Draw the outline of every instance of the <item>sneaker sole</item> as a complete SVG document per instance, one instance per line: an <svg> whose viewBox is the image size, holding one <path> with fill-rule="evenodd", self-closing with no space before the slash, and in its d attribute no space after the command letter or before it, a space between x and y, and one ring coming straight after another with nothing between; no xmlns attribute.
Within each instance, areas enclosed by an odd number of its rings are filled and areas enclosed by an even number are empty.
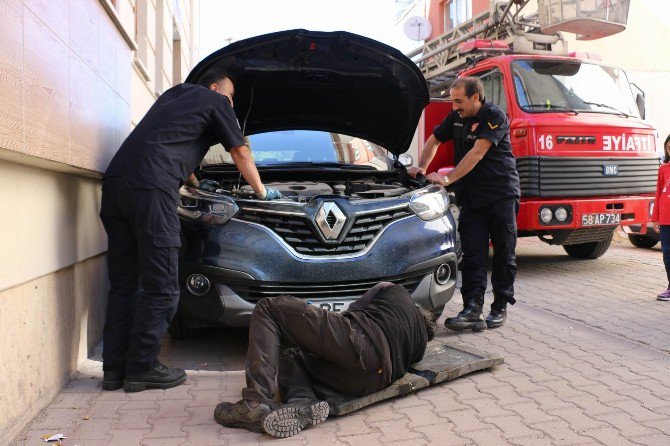
<svg viewBox="0 0 670 446"><path fill-rule="evenodd" d="M465 330L482 331L487 328L487 324L485 321L469 322L453 322L447 323L445 320L445 328L454 331L467 331Z"/></svg>
<svg viewBox="0 0 670 446"><path fill-rule="evenodd" d="M661 297L657 297L657 300L662 301L670 301L670 297L667 297L663 296Z"/></svg>
<svg viewBox="0 0 670 446"><path fill-rule="evenodd" d="M177 380L170 382L163 383L149 382L139 382L125 381L123 387L126 392L137 392L142 391L148 389L167 389L178 386L186 380L186 375Z"/></svg>
<svg viewBox="0 0 670 446"><path fill-rule="evenodd" d="M261 421L261 425L265 433L277 438L284 438L291 437L307 427L321 423L327 419L329 412L328 402L320 401L308 406L284 406L274 410L263 416Z"/></svg>

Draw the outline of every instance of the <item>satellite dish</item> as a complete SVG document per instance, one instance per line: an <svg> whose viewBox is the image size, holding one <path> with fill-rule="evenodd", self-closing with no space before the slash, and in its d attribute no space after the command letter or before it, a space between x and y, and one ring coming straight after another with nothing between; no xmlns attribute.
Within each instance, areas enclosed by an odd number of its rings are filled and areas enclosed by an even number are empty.
<svg viewBox="0 0 670 446"><path fill-rule="evenodd" d="M418 41L421 40L425 40L431 34L432 28L430 22L426 18L419 16L415 16L408 18L403 27L405 35L411 39Z"/></svg>

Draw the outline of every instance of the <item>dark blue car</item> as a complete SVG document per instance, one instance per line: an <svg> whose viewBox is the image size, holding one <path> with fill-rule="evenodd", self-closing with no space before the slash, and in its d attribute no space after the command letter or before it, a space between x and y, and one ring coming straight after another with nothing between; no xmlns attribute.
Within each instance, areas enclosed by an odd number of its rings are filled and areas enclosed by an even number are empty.
<svg viewBox="0 0 670 446"><path fill-rule="evenodd" d="M246 326L256 302L263 298L288 294L333 311L342 311L373 284L385 280L404 285L419 305L439 315L454 293L457 277L456 226L444 188L420 183L408 177L404 163L412 163L405 153L411 143L421 112L429 100L425 80L415 65L400 52L376 41L345 32L326 33L295 30L259 36L232 44L210 55L193 69L186 82L196 82L209 68L224 68L236 76L235 110L265 185L280 190L284 198L270 203L255 199L251 188L245 184L230 157L220 146L211 147L197 176L218 181L221 189L211 192L182 187L179 210L183 244L180 256L180 280L182 291L178 312L169 331L173 337L191 337L203 326Z"/></svg>

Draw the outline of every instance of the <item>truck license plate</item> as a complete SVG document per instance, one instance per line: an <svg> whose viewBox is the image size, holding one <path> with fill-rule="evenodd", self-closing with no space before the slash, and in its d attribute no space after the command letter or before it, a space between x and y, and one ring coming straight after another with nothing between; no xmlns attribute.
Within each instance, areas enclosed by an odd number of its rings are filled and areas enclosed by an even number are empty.
<svg viewBox="0 0 670 446"><path fill-rule="evenodd" d="M588 226L609 225L616 225L620 224L621 218L621 214L615 213L595 213L591 214L582 214L582 227Z"/></svg>
<svg viewBox="0 0 670 446"><path fill-rule="evenodd" d="M326 310L335 312L339 313L347 310L350 302L337 301L325 300L309 300L307 303L321 308Z"/></svg>

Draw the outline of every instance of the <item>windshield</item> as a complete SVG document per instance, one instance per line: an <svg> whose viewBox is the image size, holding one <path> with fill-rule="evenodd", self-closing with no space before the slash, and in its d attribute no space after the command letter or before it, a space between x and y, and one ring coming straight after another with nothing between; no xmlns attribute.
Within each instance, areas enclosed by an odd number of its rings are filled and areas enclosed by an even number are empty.
<svg viewBox="0 0 670 446"><path fill-rule="evenodd" d="M575 61L539 60L518 60L513 62L513 68L515 87L518 103L527 112L542 112L562 110L566 111L622 114L639 117L639 113L625 72L620 69Z"/></svg>
<svg viewBox="0 0 670 446"><path fill-rule="evenodd" d="M256 164L260 166L288 163L332 163L362 165L381 170L388 170L390 166L390 160L384 149L377 145L362 139L341 134L308 130L287 130L270 132L252 135L245 138L245 142L251 150ZM217 144L211 147L203 160L203 164L233 164L230 154L225 151L221 145Z"/></svg>

